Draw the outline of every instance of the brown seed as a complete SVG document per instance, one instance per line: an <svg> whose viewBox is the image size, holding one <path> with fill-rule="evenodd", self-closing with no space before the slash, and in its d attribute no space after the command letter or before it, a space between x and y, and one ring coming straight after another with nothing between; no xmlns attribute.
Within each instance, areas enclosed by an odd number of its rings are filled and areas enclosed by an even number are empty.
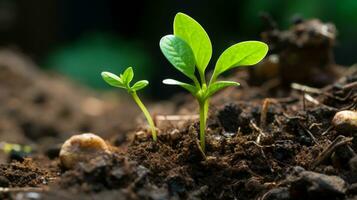
<svg viewBox="0 0 357 200"><path fill-rule="evenodd" d="M332 121L332 123L336 130L342 134L352 134L357 131L357 111L345 110L336 113Z"/></svg>
<svg viewBox="0 0 357 200"><path fill-rule="evenodd" d="M98 156L110 153L110 148L102 138L94 134L90 133L84 133L86 134L75 135L65 141L61 148L60 153L60 159L62 166L68 169L74 168L78 163L83 162L89 161L89 160Z"/></svg>

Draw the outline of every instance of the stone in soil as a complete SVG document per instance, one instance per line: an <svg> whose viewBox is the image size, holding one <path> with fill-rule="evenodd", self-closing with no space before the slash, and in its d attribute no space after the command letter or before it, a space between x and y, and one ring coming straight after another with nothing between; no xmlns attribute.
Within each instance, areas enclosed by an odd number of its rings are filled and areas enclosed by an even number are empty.
<svg viewBox="0 0 357 200"><path fill-rule="evenodd" d="M291 199L306 199L304 200L311 199L337 199L344 198L347 188L347 183L341 178L337 176L330 176L311 171L299 170L297 173L290 176L287 179L290 185L289 192Z"/></svg>

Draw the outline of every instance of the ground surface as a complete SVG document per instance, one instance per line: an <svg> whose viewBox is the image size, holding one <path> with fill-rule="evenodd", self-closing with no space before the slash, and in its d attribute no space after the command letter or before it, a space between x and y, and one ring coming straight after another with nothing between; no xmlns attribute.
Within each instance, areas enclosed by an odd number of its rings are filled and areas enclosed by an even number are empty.
<svg viewBox="0 0 357 200"><path fill-rule="evenodd" d="M294 35L297 30L303 35L304 27L295 26L292 30L282 33L272 31L265 33L268 38L275 34L284 36L278 42L286 44L284 50L275 50L282 60L275 76L285 77L277 81L268 77L260 78L260 67L272 67L272 57L268 57L255 71L241 72L227 78L241 82L241 87L227 89L219 93L212 99L208 122L206 152L204 153L198 148L198 136L197 105L191 97L179 94L170 101L157 103L150 106L159 130L158 142L153 142L145 126L136 124L137 108L125 100L96 94L70 83L66 80L39 72L28 60L8 51L0 51L0 70L0 104L0 139L2 148L0 170L0 199L155 199L254 199L269 200L308 199L357 199L357 131L353 129L338 130L332 126L331 120L339 110L357 110L357 69L353 66L342 74L336 72L338 68L330 59L318 65L320 77L314 76L312 70L308 79L309 85L324 86L319 89L304 86L301 76L286 79L286 70L281 70L291 53L306 56L300 48L310 48L311 40L306 41L309 45L294 49L299 39ZM61 166L58 156L61 144L71 135L91 131L103 137L114 149L113 153L95 157L86 162L78 164L74 169L66 170ZM25 145L19 152L14 145L8 151L4 142L31 145L31 152L25 151ZM323 51L328 52L331 46L322 45ZM319 27L313 21L304 26ZM309 54L310 60L308 64L316 67ZM253 80L263 80L267 78L262 84ZM273 68L278 67L273 58Z"/></svg>

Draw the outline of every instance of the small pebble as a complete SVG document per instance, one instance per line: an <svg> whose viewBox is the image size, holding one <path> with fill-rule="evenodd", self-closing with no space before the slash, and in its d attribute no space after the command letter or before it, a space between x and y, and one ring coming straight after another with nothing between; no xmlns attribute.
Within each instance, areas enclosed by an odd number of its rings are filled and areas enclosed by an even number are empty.
<svg viewBox="0 0 357 200"><path fill-rule="evenodd" d="M68 139L62 146L59 154L61 163L64 168L70 169L75 167L78 163L82 162L86 162L100 155L106 154L110 154L110 148L102 138L94 134L90 133L84 133L86 134L75 135Z"/></svg>
<svg viewBox="0 0 357 200"><path fill-rule="evenodd" d="M345 110L343 111L337 112L333 118L332 123L336 130L342 134L346 134L353 133L357 131L357 111Z"/></svg>
<svg viewBox="0 0 357 200"><path fill-rule="evenodd" d="M179 130L177 129L175 129L171 131L170 134L170 139L173 141L178 140L181 136L181 134Z"/></svg>
<svg viewBox="0 0 357 200"><path fill-rule="evenodd" d="M135 133L135 140L136 140L140 142L142 142L147 141L148 137L148 134L144 131L139 131Z"/></svg>
<svg viewBox="0 0 357 200"><path fill-rule="evenodd" d="M290 186L289 191L291 199L302 199L306 200L319 199L343 199L344 196L347 189L348 184L341 178L337 176L330 176L310 171L304 171L293 175L286 179L290 181Z"/></svg>

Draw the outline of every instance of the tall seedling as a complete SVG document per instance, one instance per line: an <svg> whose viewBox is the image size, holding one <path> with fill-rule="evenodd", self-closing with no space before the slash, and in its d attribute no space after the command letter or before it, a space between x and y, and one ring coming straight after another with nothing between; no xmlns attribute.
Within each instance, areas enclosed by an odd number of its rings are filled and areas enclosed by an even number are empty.
<svg viewBox="0 0 357 200"><path fill-rule="evenodd" d="M229 86L239 86L239 83L231 81L217 81L218 76L230 69L241 66L255 65L264 58L268 51L268 47L265 43L258 41L247 41L238 43L226 49L220 56L217 61L212 75L207 83L205 72L212 55L212 45L209 36L201 25L191 17L183 13L179 13L175 15L174 24L174 34L167 35L161 38L160 43L161 51L171 64L179 71L192 80L192 83L186 83L171 79L165 79L162 83L169 85L179 85L191 93L197 100L199 105L200 121L200 145L202 150L205 151L205 131L210 97L217 92L222 89ZM195 73L196 68L198 72L198 78Z"/></svg>

